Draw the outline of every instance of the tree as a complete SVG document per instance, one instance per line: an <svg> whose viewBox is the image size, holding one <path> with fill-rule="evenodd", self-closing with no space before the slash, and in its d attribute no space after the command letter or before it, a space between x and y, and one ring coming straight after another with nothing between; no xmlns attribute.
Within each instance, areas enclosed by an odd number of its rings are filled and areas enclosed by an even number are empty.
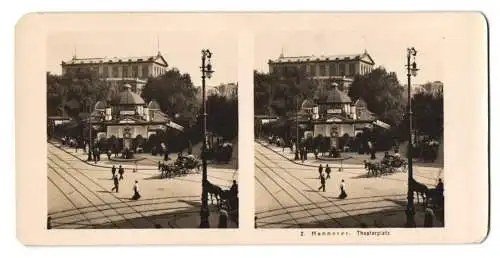
<svg viewBox="0 0 500 258"><path fill-rule="evenodd" d="M421 92L414 95L412 101L413 123L413 127L418 133L430 136L434 138L440 138L443 132L443 96L441 92L439 92L436 94Z"/></svg>
<svg viewBox="0 0 500 258"><path fill-rule="evenodd" d="M81 113L89 113L91 105L95 105L96 101L105 100L108 94L109 89L104 81L97 77L96 72L88 69L80 69L73 71L69 71L62 76L53 74L46 72L47 94L47 116L59 115L68 116L73 120L71 126L64 129L64 132L59 132L65 135L71 135L75 137L84 136L88 129L85 130L86 125L85 116L81 116Z"/></svg>
<svg viewBox="0 0 500 258"><path fill-rule="evenodd" d="M314 96L315 86L316 86L306 75L304 71L297 69L289 69L269 74L261 73L254 71L254 109L256 114L264 114L282 116L286 116L288 111L295 111L298 101L299 103L305 99Z"/></svg>
<svg viewBox="0 0 500 258"><path fill-rule="evenodd" d="M238 132L238 103L237 99L229 99L223 96L214 95L207 98L207 126L208 130L213 132L221 136L226 139L230 140L237 136Z"/></svg>
<svg viewBox="0 0 500 258"><path fill-rule="evenodd" d="M405 90L400 84L395 73L389 73L382 67L374 69L371 73L364 75L359 75L355 76L354 80L349 90L348 94L351 99L355 100L362 98L366 101L369 110L373 112L378 118L391 125L396 126L400 124L406 105Z"/></svg>
<svg viewBox="0 0 500 258"><path fill-rule="evenodd" d="M143 99L148 102L154 99L159 102L162 112L163 112L171 117L178 117L177 122L185 127L196 121L199 108L199 104L197 97L198 89L194 87L189 74L181 74L176 68L169 70L161 76L156 78L150 78L144 88L142 92Z"/></svg>

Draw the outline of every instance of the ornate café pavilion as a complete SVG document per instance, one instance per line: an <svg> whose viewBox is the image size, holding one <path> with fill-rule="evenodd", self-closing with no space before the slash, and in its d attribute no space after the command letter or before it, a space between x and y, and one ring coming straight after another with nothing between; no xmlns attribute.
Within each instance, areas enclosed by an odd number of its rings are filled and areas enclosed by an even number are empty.
<svg viewBox="0 0 500 258"><path fill-rule="evenodd" d="M139 136L147 140L151 135L155 134L159 130L165 130L169 127L182 131L183 127L175 123L165 114L160 109L160 105L154 100L147 103L137 94L132 91L130 85L125 84L123 90L119 95L119 101L117 105L112 106L102 101L96 103L94 110L91 114L91 124L96 133L96 139L109 138L113 136L123 141L123 149L131 149L133 140Z"/></svg>

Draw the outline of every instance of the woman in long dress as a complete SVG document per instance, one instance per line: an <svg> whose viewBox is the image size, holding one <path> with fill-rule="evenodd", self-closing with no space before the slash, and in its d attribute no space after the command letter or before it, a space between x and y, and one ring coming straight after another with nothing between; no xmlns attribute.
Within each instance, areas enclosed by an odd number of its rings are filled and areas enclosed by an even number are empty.
<svg viewBox="0 0 500 258"><path fill-rule="evenodd" d="M132 197L133 200L137 200L142 196L139 193L139 188L138 181L135 181L135 183L133 187L134 195Z"/></svg>
<svg viewBox="0 0 500 258"><path fill-rule="evenodd" d="M345 199L347 196L345 187L345 183L343 179L341 180L340 189L341 193L340 194L338 197L340 199Z"/></svg>

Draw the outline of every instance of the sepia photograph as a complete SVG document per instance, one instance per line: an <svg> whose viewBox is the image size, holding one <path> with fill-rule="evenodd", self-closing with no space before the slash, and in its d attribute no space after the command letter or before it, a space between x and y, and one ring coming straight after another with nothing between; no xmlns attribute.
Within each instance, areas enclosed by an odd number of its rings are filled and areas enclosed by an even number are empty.
<svg viewBox="0 0 500 258"><path fill-rule="evenodd" d="M489 233L488 106L488 29L485 17L480 13L403 12L381 13L312 12L308 13L202 13L66 13L32 13L22 18L16 26L15 54L16 202L17 237L24 245L105 245L370 244L480 243Z"/></svg>
<svg viewBox="0 0 500 258"><path fill-rule="evenodd" d="M444 227L445 182L443 156L443 89L445 84L440 54L445 40L437 31L411 38L411 32L382 29L363 29L344 31L340 26L332 26L332 30L286 31L256 34L254 79L255 185L255 228L353 228Z"/></svg>
<svg viewBox="0 0 500 258"><path fill-rule="evenodd" d="M69 31L48 36L46 83L47 87L47 198L48 204L47 229L194 228L238 228L238 113L237 40L223 33L206 33L200 37L199 32L174 31L140 32L107 32Z"/></svg>

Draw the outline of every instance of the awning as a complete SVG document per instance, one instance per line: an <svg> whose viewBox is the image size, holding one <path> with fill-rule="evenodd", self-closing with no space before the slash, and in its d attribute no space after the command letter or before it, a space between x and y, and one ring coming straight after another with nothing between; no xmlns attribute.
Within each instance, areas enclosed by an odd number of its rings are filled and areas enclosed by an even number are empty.
<svg viewBox="0 0 500 258"><path fill-rule="evenodd" d="M183 131L184 129L184 127L171 121L170 120L167 124L167 126L171 127L172 128L176 129L180 131Z"/></svg>
<svg viewBox="0 0 500 258"><path fill-rule="evenodd" d="M378 126L386 129L390 129L391 127L390 125L379 120L376 120L372 123Z"/></svg>

